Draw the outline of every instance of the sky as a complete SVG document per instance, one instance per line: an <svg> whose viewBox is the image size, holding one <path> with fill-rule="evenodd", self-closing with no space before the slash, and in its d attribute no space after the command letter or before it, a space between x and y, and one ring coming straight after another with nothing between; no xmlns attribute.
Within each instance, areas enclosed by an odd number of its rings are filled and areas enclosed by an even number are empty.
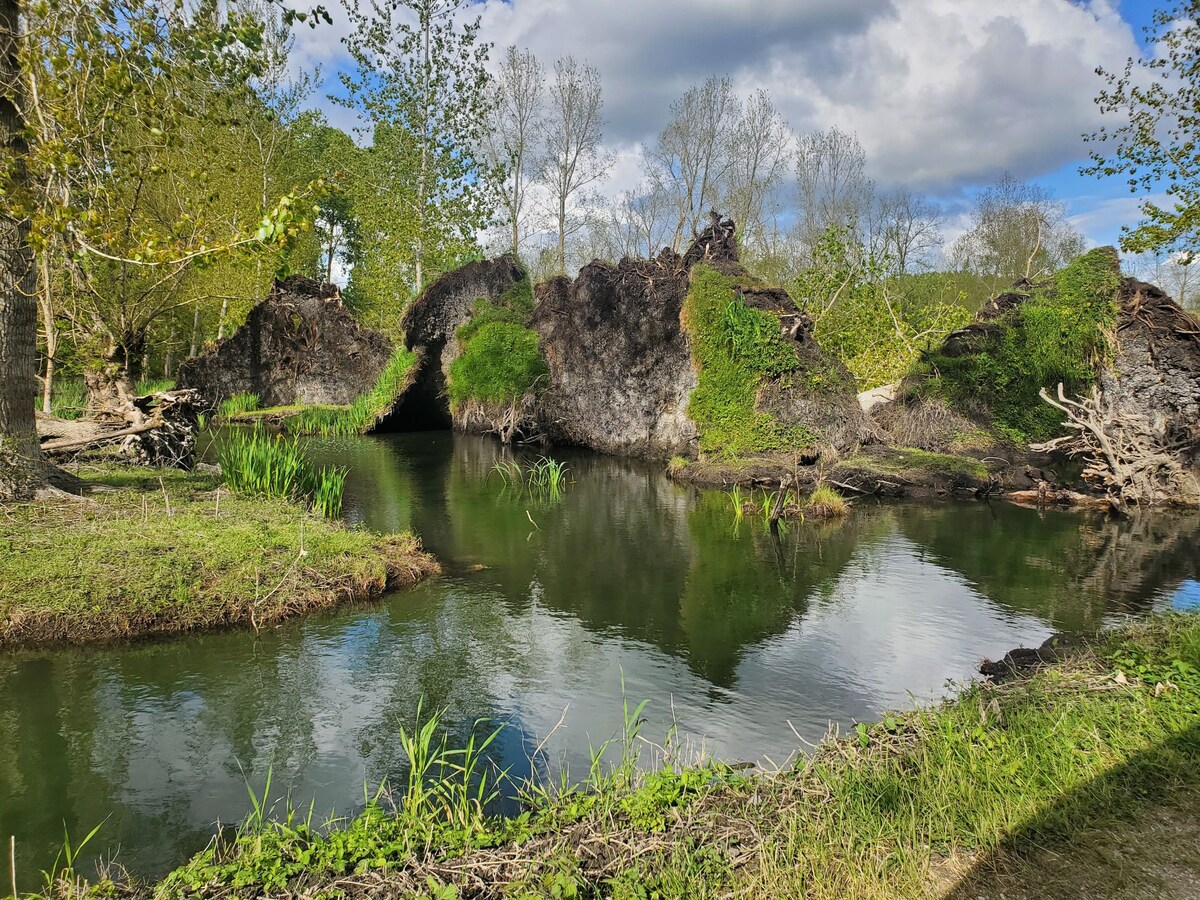
<svg viewBox="0 0 1200 900"><path fill-rule="evenodd" d="M869 174L880 188L906 187L924 192L943 206L949 239L962 230L973 194L1006 172L1043 185L1068 204L1071 219L1093 244L1114 243L1122 225L1136 222L1138 200L1118 178L1101 181L1078 173L1090 149L1081 136L1102 124L1094 99L1102 84L1095 67L1118 71L1129 57L1145 52L1142 30L1156 7L1150 0L602 0L485 0L471 4L471 13L481 16L481 38L494 44L493 60L509 45L532 49L547 66L567 53L594 65L602 74L605 96L605 142L618 158L605 190L613 195L638 183L641 144L652 140L665 123L673 100L711 75L730 75L739 94L765 87L792 128L799 132L835 127L856 134L867 154ZM327 99L348 61L341 39L349 29L341 5L355 0L332 0L333 26L297 29L293 65L308 72L320 65L326 88L312 99L334 125L350 129L353 115Z"/></svg>

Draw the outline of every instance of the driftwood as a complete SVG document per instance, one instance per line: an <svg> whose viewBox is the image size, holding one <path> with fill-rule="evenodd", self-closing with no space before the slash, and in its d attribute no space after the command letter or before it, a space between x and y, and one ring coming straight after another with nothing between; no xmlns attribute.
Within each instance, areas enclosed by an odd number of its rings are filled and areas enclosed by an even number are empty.
<svg viewBox="0 0 1200 900"><path fill-rule="evenodd" d="M1115 410L1098 387L1093 385L1090 396L1077 399L1067 398L1060 382L1055 399L1044 389L1039 393L1044 401L1065 414L1064 425L1074 433L1031 447L1037 452L1061 452L1084 459L1085 467L1082 476L1087 483L1102 491L1115 503L1154 504L1168 502L1197 494L1196 477L1186 468L1181 454L1189 449L1190 443L1186 438L1165 436L1148 417Z"/></svg>
<svg viewBox="0 0 1200 900"><path fill-rule="evenodd" d="M64 456L118 444L119 454L138 464L189 469L194 465L195 439L199 422L200 397L194 390L160 392L133 399L120 408L108 407L103 418L66 420L44 415L37 416L37 426L43 452L52 456Z"/></svg>
<svg viewBox="0 0 1200 900"><path fill-rule="evenodd" d="M1004 495L1005 499L1018 505L1040 508L1052 506L1105 509L1112 507L1112 499L1085 494L1056 486L1042 480L1036 489L1013 491Z"/></svg>

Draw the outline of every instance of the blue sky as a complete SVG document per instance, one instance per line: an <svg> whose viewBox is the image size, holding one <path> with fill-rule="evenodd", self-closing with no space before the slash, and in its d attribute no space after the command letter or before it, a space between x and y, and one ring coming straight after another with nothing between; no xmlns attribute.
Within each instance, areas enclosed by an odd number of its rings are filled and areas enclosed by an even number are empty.
<svg viewBox="0 0 1200 900"><path fill-rule="evenodd" d="M869 175L882 187L908 187L926 192L944 205L952 238L974 193L1005 172L1043 184L1068 204L1073 221L1093 243L1114 243L1121 225L1137 221L1137 200L1120 180L1100 181L1077 173L1088 152L1081 135L1101 124L1093 99L1102 83L1094 68L1120 69L1128 56L1144 52L1141 27L1149 23L1156 4L1142 0L638 0L481 0L470 8L482 17L482 37L500 50L509 45L532 49L548 67L558 55L573 54L598 68L605 83L606 142L618 159L606 189L610 193L633 187L640 176L640 149L665 123L670 103L688 87L714 74L730 76L741 93L766 87L792 128L799 132L834 126L857 134L868 154ZM347 61L340 39L349 29L339 0L333 0L334 26L298 30L294 64L303 70L321 64L330 90ZM322 95L313 99L336 125L350 127L353 118Z"/></svg>

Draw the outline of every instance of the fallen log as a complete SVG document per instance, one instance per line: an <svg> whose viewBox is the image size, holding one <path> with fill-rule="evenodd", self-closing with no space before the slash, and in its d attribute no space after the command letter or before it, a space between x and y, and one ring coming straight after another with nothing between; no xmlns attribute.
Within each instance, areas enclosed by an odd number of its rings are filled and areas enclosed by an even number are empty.
<svg viewBox="0 0 1200 900"><path fill-rule="evenodd" d="M36 422L43 452L52 456L76 454L118 443L120 456L142 465L191 469L194 464L195 440L199 425L200 398L194 390L158 392L134 399L118 410L106 409L104 419L65 420L39 414Z"/></svg>

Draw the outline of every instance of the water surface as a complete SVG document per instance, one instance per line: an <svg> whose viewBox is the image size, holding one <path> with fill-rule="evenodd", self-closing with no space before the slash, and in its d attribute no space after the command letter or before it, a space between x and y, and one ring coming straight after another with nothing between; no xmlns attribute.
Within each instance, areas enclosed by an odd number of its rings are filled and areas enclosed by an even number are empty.
<svg viewBox="0 0 1200 900"><path fill-rule="evenodd" d="M263 634L233 632L123 647L0 655L0 836L16 835L19 876L27 886L52 862L65 825L76 839L104 820L96 841L137 874L158 874L205 845L216 821L234 822L248 812L247 782L260 791L271 770L277 794L322 811L352 812L362 805L364 786L404 772L397 729L412 723L420 697L428 708L446 708L446 723L461 736L480 718L509 723L497 747L497 761L521 774L538 742L550 734L539 768L585 770L589 749L620 729L623 697L649 700L644 735L659 742L675 724L683 753L779 764L828 730L944 695L948 685L971 676L980 659L1039 642L1054 631L1091 630L1127 616L1198 603L1197 517L1162 515L1130 522L980 503L921 505L858 503L847 521L793 526L777 538L752 519L735 523L727 496L672 484L655 465L563 451L572 482L562 503L549 505L503 494L491 467L508 452L493 441L441 433L312 442L321 458L351 466L345 504L348 520L379 531L414 530L445 566L447 574L376 605L293 622Z"/></svg>

